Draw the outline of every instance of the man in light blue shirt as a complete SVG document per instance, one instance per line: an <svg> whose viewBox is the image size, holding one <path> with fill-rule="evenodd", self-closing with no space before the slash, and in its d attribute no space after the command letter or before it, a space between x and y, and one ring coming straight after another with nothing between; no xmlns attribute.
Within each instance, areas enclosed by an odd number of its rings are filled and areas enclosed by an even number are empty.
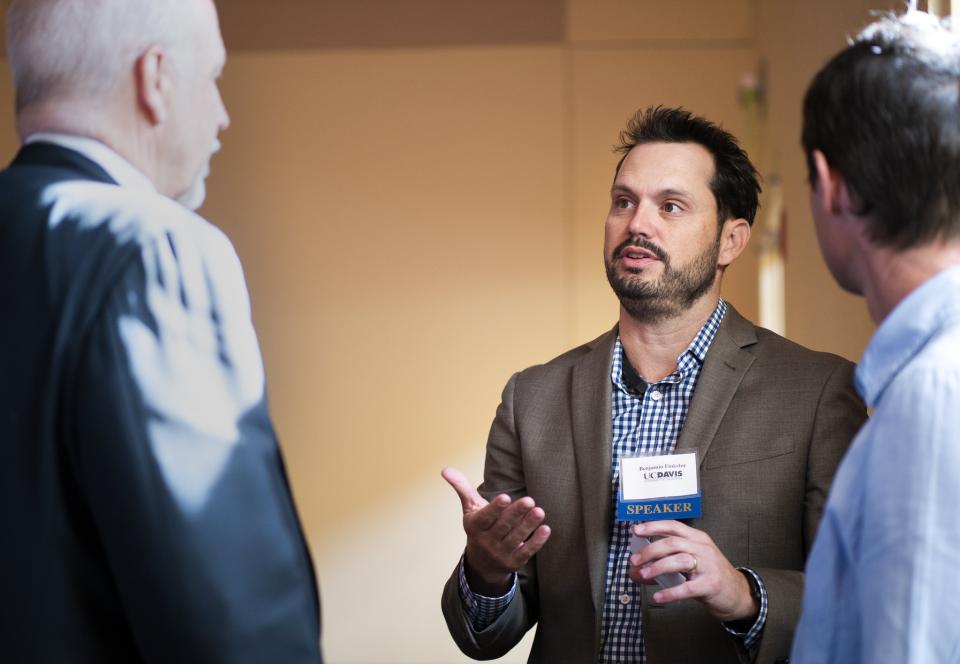
<svg viewBox="0 0 960 664"><path fill-rule="evenodd" d="M838 471L807 568L803 610L790 661L802 664L833 662L960 663L960 263L960 39L928 14L912 11L900 17L886 17L869 26L816 76L805 98L803 142L810 169L811 205L822 252L836 280L846 290L864 296L878 328L856 373L857 389L875 413L858 435Z"/></svg>

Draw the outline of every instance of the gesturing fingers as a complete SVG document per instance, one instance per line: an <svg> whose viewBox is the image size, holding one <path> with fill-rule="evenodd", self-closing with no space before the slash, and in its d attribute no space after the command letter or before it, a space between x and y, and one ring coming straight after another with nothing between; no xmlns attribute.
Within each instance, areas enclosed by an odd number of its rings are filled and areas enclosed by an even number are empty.
<svg viewBox="0 0 960 664"><path fill-rule="evenodd" d="M505 539L512 535L514 530L522 523L524 519L535 507L535 503L533 499L529 497L522 497L512 503L501 512L495 522L490 525L491 536L498 539ZM523 538L524 540L529 534L529 530Z"/></svg>
<svg viewBox="0 0 960 664"><path fill-rule="evenodd" d="M466 573L471 587L489 594L500 595L508 589L511 574L519 570L543 546L550 536L551 530L543 522L547 515L529 496L512 500L508 494L501 494L487 502L461 471L451 467L442 469L441 475L459 496L463 513L463 525L467 538L464 561Z"/></svg>
<svg viewBox="0 0 960 664"><path fill-rule="evenodd" d="M492 530L495 537L499 534L504 550L514 550L526 541L545 518L545 514L542 509L534 505L532 499L524 498L514 503L509 509L505 510L500 520Z"/></svg>
<svg viewBox="0 0 960 664"><path fill-rule="evenodd" d="M488 503L477 491L464 474L456 468L450 467L446 467L441 471L441 475L456 492L461 501L463 513L466 514L476 511L485 507Z"/></svg>
<svg viewBox="0 0 960 664"><path fill-rule="evenodd" d="M550 527L542 524L546 515L542 509L533 505L532 499L523 499L514 504L517 508L517 513L523 514L518 521L514 521L516 514L509 515L512 526L498 542L493 542L493 546L501 552L510 567L514 569L519 569L540 549L550 536ZM505 511L504 517L508 517ZM529 504L530 508L526 509Z"/></svg>
<svg viewBox="0 0 960 664"><path fill-rule="evenodd" d="M490 543L506 550L511 550L527 539L545 517L544 511L536 505L532 498L524 497L510 503L509 497L501 495L496 497L488 506L471 515L465 516L465 524L468 534L481 535Z"/></svg>
<svg viewBox="0 0 960 664"><path fill-rule="evenodd" d="M489 561L491 566L504 570L516 571L539 550L549 537L550 529L542 523L546 517L544 510L536 506L532 498L524 497L512 502L499 502L507 496L500 496L478 512L464 516L464 526L468 536L468 547L477 559Z"/></svg>
<svg viewBox="0 0 960 664"><path fill-rule="evenodd" d="M509 509L514 508L515 504L511 500L506 494L500 494L493 499L490 503L475 511L464 513L464 527L468 535L484 532L493 529L501 520L503 514Z"/></svg>
<svg viewBox="0 0 960 664"><path fill-rule="evenodd" d="M541 525L534 530L531 536L511 552L508 558L509 564L513 569L518 569L528 562L531 557L540 550L549 538L551 531L549 526L545 525Z"/></svg>

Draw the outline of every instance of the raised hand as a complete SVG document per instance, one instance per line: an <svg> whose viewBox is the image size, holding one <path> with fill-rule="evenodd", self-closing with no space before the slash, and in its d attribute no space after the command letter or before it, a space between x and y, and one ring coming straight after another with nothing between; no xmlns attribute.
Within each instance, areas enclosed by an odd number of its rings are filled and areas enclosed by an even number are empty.
<svg viewBox="0 0 960 664"><path fill-rule="evenodd" d="M479 494L463 473L453 467L443 468L442 476L458 494L462 505L464 530L467 536L465 555L465 569L471 589L480 594L499 597L510 589L512 574L517 571L540 549L550 536L550 527L542 524L546 515L530 496L514 500L502 493L489 502Z"/></svg>

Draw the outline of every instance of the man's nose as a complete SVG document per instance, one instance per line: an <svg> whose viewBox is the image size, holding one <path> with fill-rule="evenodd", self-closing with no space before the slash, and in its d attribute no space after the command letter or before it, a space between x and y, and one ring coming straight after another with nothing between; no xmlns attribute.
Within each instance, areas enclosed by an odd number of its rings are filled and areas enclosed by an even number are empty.
<svg viewBox="0 0 960 664"><path fill-rule="evenodd" d="M229 127L231 122L230 117L222 98L218 94L218 100L220 116L219 127L219 131L225 131Z"/></svg>
<svg viewBox="0 0 960 664"><path fill-rule="evenodd" d="M651 237L656 234L659 220L656 209L651 205L641 203L635 208L633 216L630 218L627 229L632 237L642 236L645 237Z"/></svg>

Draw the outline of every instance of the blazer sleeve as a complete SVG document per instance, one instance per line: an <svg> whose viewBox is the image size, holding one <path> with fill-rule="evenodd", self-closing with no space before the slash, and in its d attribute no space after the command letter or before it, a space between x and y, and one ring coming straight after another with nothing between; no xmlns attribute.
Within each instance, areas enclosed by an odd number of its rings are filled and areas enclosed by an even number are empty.
<svg viewBox="0 0 960 664"><path fill-rule="evenodd" d="M825 380L818 403L808 447L804 504L803 531L805 552L808 556L821 520L832 480L842 458L866 418L865 406L854 390L853 381L854 365L845 360L838 361ZM754 661L765 664L781 661L789 652L796 624L799 620L804 582L804 572L792 570L756 568L766 587L768 598L768 613L764 629Z"/></svg>
<svg viewBox="0 0 960 664"><path fill-rule="evenodd" d="M456 567L444 587L441 603L443 612L450 634L463 653L475 659L486 660L501 657L514 647L537 621L535 556L518 573L519 588L513 599L501 615L482 631L474 630L467 615L459 591ZM516 406L515 402L516 386L520 374L514 374L506 385L488 437L483 483L478 490L488 500L504 492L515 499L526 495L526 491L520 441L515 418Z"/></svg>
<svg viewBox="0 0 960 664"><path fill-rule="evenodd" d="M320 662L319 607L312 567L288 485L266 402L263 369L239 262L226 238L211 228L200 239L170 233L142 243L104 295L77 345L67 436L72 469L133 635L145 662Z"/></svg>

